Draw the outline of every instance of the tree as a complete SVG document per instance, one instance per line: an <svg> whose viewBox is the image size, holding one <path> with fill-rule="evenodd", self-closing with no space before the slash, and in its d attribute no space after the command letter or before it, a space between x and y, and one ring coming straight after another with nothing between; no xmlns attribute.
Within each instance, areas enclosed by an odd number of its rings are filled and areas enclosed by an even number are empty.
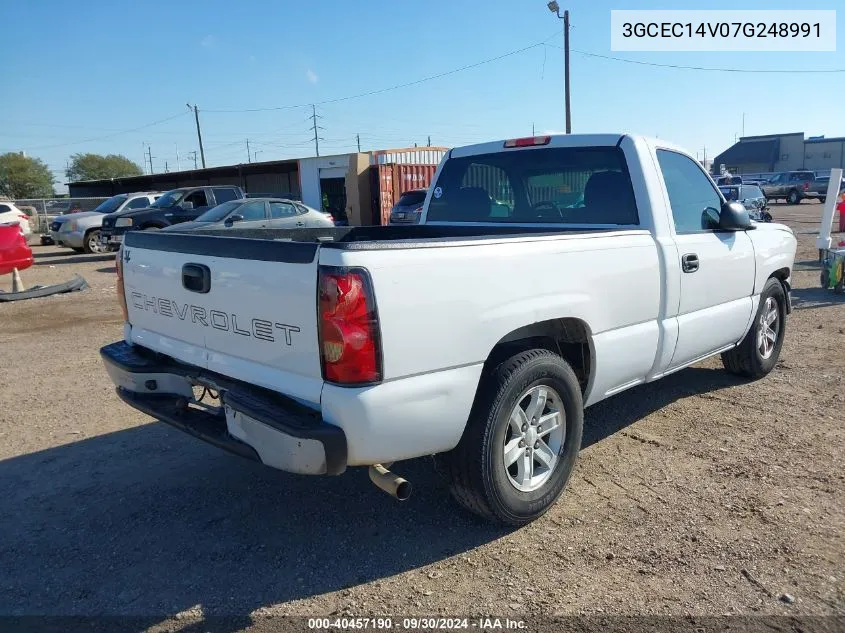
<svg viewBox="0 0 845 633"><path fill-rule="evenodd" d="M0 194L12 199L35 198L44 198L53 196L53 186L54 179L47 165L39 159L26 156L22 153L11 152L0 155Z"/></svg>
<svg viewBox="0 0 845 633"><path fill-rule="evenodd" d="M78 153L71 156L70 166L66 171L67 178L71 181L108 179L143 175L142 169L134 162L122 155L110 154L105 156L91 153Z"/></svg>

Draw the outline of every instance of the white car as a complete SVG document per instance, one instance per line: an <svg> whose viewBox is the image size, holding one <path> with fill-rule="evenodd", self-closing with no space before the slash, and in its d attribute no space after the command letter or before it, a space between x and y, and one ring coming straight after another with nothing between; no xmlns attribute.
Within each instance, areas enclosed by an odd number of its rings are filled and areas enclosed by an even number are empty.
<svg viewBox="0 0 845 633"><path fill-rule="evenodd" d="M384 467L399 460L433 455L460 505L486 518L513 526L527 523L545 512L563 490L581 446L584 407L718 354L728 372L759 379L774 369L785 337L796 237L786 225L753 223L740 203L728 202L692 155L662 140L622 134L529 137L451 149L441 162L425 201L420 225L280 230L262 229L203 235L198 231L129 232L118 258L118 293L124 312L123 340L103 348L100 353L122 399L137 409L222 448L282 470L307 474L339 474L349 466L369 466L372 480L398 498L408 497L410 485ZM199 403L211 388L220 400Z"/></svg>
<svg viewBox="0 0 845 633"><path fill-rule="evenodd" d="M162 195L157 192L140 192L127 194L119 194L107 199L90 212L76 213L58 216L50 223L50 235L56 245L72 248L76 252L95 253L102 253L109 249L108 245L101 243L101 229L104 217L111 213L131 209L140 209L148 207Z"/></svg>
<svg viewBox="0 0 845 633"><path fill-rule="evenodd" d="M10 201L0 201L0 224L14 222L18 222L24 235L28 237L31 233L31 227L29 221L28 216L19 209Z"/></svg>

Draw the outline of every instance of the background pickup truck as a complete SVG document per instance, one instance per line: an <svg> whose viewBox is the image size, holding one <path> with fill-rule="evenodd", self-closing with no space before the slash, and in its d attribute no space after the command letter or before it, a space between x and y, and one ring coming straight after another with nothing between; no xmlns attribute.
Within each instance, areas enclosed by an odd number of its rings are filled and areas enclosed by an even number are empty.
<svg viewBox="0 0 845 633"><path fill-rule="evenodd" d="M419 225L287 230L129 232L119 254L119 293L125 316L124 339L103 348L100 354L121 398L134 407L224 449L288 472L337 475L350 466L369 466L372 480L399 498L407 498L411 485L386 469L394 461L431 455L459 504L491 520L517 526L540 516L562 492L581 447L583 407L721 352L726 370L755 379L774 368L784 339L796 239L787 226L752 223L742 205L726 202L709 176L689 154L661 140L616 134L531 137L451 149L437 170Z"/></svg>
<svg viewBox="0 0 845 633"><path fill-rule="evenodd" d="M130 231L154 229L161 229L171 225L195 220L209 209L225 202L246 197L241 188L236 186L206 186L174 189L163 194L151 205L138 209L127 209L109 214L102 220L101 239L104 245L118 245L122 242L124 234Z"/></svg>
<svg viewBox="0 0 845 633"><path fill-rule="evenodd" d="M789 205L798 204L803 198L818 198L820 194L813 186L815 179L813 172L804 171L782 172L760 185L768 201L785 200Z"/></svg>

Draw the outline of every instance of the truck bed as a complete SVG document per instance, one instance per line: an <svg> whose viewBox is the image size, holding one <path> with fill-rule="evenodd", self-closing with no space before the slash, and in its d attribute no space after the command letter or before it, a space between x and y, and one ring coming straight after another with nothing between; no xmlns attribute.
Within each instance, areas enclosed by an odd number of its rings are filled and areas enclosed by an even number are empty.
<svg viewBox="0 0 845 633"><path fill-rule="evenodd" d="M504 225L500 226L415 225L411 226L379 226L279 229L208 229L180 231L176 229L152 232L136 231L127 234L125 245L186 254L214 254L267 261L279 261L291 263L303 263L313 261L318 247L347 250L373 250L468 245L480 240L568 235L574 236L606 233L616 230L611 228L591 229L541 226L533 227Z"/></svg>

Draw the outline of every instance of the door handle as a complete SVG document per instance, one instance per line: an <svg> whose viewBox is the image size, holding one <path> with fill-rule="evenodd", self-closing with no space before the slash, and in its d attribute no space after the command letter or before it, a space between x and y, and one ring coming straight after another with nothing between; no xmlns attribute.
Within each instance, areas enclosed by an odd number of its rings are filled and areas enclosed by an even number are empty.
<svg viewBox="0 0 845 633"><path fill-rule="evenodd" d="M301 221L297 222L296 221L296 226L303 227L305 226L305 223Z"/></svg>
<svg viewBox="0 0 845 633"><path fill-rule="evenodd" d="M699 260L697 254L692 253L683 255L681 259L682 263L682 269L684 273L691 273L697 271L699 268Z"/></svg>

